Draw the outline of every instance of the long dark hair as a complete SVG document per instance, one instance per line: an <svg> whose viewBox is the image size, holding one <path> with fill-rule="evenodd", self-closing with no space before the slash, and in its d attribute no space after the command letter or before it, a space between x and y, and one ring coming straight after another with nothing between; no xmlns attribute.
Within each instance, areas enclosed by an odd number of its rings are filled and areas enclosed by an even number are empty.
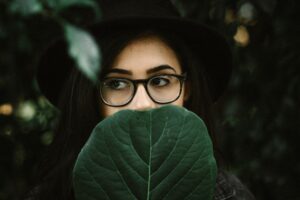
<svg viewBox="0 0 300 200"><path fill-rule="evenodd" d="M96 124L104 118L101 116L99 91L97 91L97 86L91 83L83 74L73 67L61 93L58 107L61 112L60 119L56 129L54 139L46 153L45 159L41 161L39 179L36 189L31 198L36 199L65 199L74 199L72 187L72 171L74 163L80 150L85 143ZM161 39L173 49L177 55L183 70L188 74L187 83L191 91L189 97L184 106L195 113L203 119L207 126L215 148L217 148L216 139L214 133L211 111L212 102L207 84L205 71L201 62L201 58L195 56L183 39L176 35L165 30L150 29L146 30L130 29L102 35L95 35L96 38L100 38L98 41L102 51L102 71L101 76L103 76L121 50L131 41L136 38L151 35L157 36ZM70 59L68 64L73 64Z"/></svg>

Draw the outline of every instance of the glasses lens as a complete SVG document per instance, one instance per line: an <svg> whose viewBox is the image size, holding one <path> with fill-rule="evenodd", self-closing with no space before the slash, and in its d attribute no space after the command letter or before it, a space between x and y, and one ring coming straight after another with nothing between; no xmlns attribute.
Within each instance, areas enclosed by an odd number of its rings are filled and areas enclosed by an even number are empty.
<svg viewBox="0 0 300 200"><path fill-rule="evenodd" d="M147 86L148 88L149 93L153 99L157 102L162 103L167 103L173 101L178 98L179 94L180 96L181 84L179 78L175 76L169 75L160 75L162 76L157 76L150 79Z"/></svg>
<svg viewBox="0 0 300 200"><path fill-rule="evenodd" d="M106 79L102 82L100 90L103 101L109 105L116 106L122 105L127 103L131 99L134 89L133 84L129 81L125 79L115 78L109 78L107 79Z"/></svg>

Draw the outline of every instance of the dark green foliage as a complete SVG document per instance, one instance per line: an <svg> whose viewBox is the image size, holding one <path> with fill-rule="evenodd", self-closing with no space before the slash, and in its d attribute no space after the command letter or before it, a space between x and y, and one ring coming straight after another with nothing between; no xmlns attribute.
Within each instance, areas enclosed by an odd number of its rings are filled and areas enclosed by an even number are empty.
<svg viewBox="0 0 300 200"><path fill-rule="evenodd" d="M72 23L78 25L84 25L84 19L88 19L90 23L97 20L100 15L99 9L94 1L82 1L78 0L70 1L15 0L13 1L0 1L0 92L1 96L0 103L0 175L1 179L0 184L0 199L20 199L32 186L35 180L36 174L37 162L41 159L44 148L51 143L53 135L53 128L56 122L58 115L57 111L41 96L34 77L36 63L41 53L49 44L53 40L59 36L63 36L64 30L70 30L64 27L71 27ZM82 40L92 40L88 34L78 27L66 32L73 51L74 46L78 46L76 50L78 55L83 49L76 43L82 43ZM90 62L86 57L90 58L85 50L84 56L78 63L78 68L84 72L88 71L87 65L96 65L90 68L97 72L97 62ZM95 52L91 59L100 59L100 53L95 56ZM77 35L75 43L73 34ZM98 48L95 46L94 51ZM84 66L81 62L85 62Z"/></svg>
<svg viewBox="0 0 300 200"><path fill-rule="evenodd" d="M234 50L235 64L232 79L226 94L218 103L218 134L225 158L229 165L229 169L238 174L242 181L246 183L258 199L270 199L274 200L289 199L299 199L297 192L299 185L300 163L298 157L299 147L298 143L300 130L299 125L300 79L298 69L300 64L299 55L300 51L299 2L295 0L237 0L193 0L187 1L173 0L180 9L182 14L205 23L209 23L226 35ZM22 194L31 188L36 174L35 169L43 151L51 141L53 129L58 113L41 97L34 79L35 65L40 54L50 41L64 34L64 24L70 24L81 29L88 23L98 20L101 13L92 1L26 0L0 0L0 140L0 199L20 199ZM250 37L250 42L242 46L233 39L239 26L245 27Z"/></svg>
<svg viewBox="0 0 300 200"><path fill-rule="evenodd" d="M254 4L257 14L254 24L245 24L249 31L251 41L247 47L235 49L237 64L225 104L221 122L224 126L224 148L228 159L234 167L232 168L249 186L259 199L299 199L297 192L299 186L300 174L299 167L300 163L297 154L300 150L298 143L300 130L299 126L300 118L300 86L300 74L298 69L300 65L300 46L299 4L295 1L258 1Z"/></svg>
<svg viewBox="0 0 300 200"><path fill-rule="evenodd" d="M157 109L146 111L137 111L127 110L121 111L106 119L99 123L93 131L90 137L78 156L74 169L74 187L76 199L80 200L103 199L137 199L141 200L158 199L201 199L205 200L212 199L216 178L216 162L213 155L212 144L204 122L197 116L193 113L183 108L172 106L165 106Z"/></svg>

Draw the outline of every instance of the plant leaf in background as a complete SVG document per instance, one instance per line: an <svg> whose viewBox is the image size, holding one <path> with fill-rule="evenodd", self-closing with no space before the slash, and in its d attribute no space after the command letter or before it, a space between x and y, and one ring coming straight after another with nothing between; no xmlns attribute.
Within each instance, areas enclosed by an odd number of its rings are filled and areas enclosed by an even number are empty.
<svg viewBox="0 0 300 200"><path fill-rule="evenodd" d="M26 16L28 15L37 13L42 11L43 9L42 5L41 4L38 0L13 0L10 5L9 8L10 12L15 13L22 14L20 15Z"/></svg>
<svg viewBox="0 0 300 200"><path fill-rule="evenodd" d="M197 116L193 113L183 108L172 106L164 106L160 108L146 111L123 110L105 119L96 126L87 142L82 149L77 159L73 172L73 180L76 200L105 199L123 200L132 199L146 200L153 199L188 199L207 200L212 199L216 178L216 163L213 154L212 144L204 122Z"/></svg>
<svg viewBox="0 0 300 200"><path fill-rule="evenodd" d="M68 43L68 51L70 56L76 61L77 65L76 65L79 69L81 71L91 80L95 82L96 80L97 82L97 75L100 69L100 62L101 57L100 52L96 43L91 35L87 32L81 29L66 23L64 26L65 34L66 39Z"/></svg>
<svg viewBox="0 0 300 200"><path fill-rule="evenodd" d="M100 16L100 11L97 3L93 0L47 0L48 5L52 8L59 12L67 8L72 6L89 7L93 9L96 15Z"/></svg>

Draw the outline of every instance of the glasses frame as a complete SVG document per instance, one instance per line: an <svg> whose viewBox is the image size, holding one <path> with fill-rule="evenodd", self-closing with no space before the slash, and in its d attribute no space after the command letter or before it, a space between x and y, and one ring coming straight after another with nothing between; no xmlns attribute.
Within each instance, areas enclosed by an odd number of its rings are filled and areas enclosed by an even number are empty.
<svg viewBox="0 0 300 200"><path fill-rule="evenodd" d="M134 80L126 78L112 77L108 77L103 79L100 83L100 85L107 79L116 78L119 80L125 80L131 82L134 88L133 87L133 92L131 97L126 103L119 105L112 105L106 102L103 97L101 89L103 87L99 86L101 100L105 105L113 107L122 107L127 105L132 101L136 94L137 90L138 84L142 84L144 87L147 93L147 94L153 102L157 103L162 105L171 103L175 101L181 96L183 84L186 80L187 74L185 73L181 75L177 74L164 74L154 75L146 79L136 79ZM149 91L148 88L148 83L153 79L160 76L167 76L165 75L175 77L179 80L180 84L180 90L178 95L174 100L162 103L157 101L151 96Z"/></svg>

